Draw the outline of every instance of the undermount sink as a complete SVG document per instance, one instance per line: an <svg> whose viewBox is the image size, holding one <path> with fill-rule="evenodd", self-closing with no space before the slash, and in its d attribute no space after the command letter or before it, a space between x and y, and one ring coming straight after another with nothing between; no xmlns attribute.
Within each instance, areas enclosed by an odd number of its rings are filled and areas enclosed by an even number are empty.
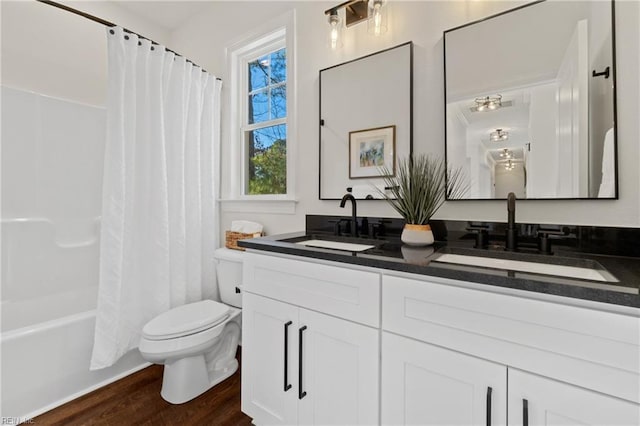
<svg viewBox="0 0 640 426"><path fill-rule="evenodd" d="M473 266L506 270L541 274L605 282L619 282L616 278L604 269L596 269L585 267L571 266L555 264L534 262L478 256L444 253L433 259L432 261L454 264Z"/></svg>
<svg viewBox="0 0 640 426"><path fill-rule="evenodd" d="M360 244L352 243L335 241L314 239L309 239L311 240L307 240L296 242L296 244L313 247L333 249L354 252L360 252L376 247L373 245Z"/></svg>

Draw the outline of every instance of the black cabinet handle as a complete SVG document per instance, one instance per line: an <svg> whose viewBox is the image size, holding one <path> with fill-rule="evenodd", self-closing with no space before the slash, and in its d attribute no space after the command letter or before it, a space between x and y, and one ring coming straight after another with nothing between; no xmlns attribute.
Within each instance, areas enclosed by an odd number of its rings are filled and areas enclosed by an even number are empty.
<svg viewBox="0 0 640 426"><path fill-rule="evenodd" d="M307 328L307 326L304 326L299 329L299 373L298 377L299 381L298 396L300 400L304 398L307 394L307 392L303 392L303 385L302 380L303 382L303 333Z"/></svg>
<svg viewBox="0 0 640 426"><path fill-rule="evenodd" d="M284 392L288 391L292 386L292 385L288 383L288 326L292 325L292 321L289 321L284 324Z"/></svg>
<svg viewBox="0 0 640 426"><path fill-rule="evenodd" d="M523 426L528 426L528 401L527 399L523 399Z"/></svg>
<svg viewBox="0 0 640 426"><path fill-rule="evenodd" d="M492 404L492 388L488 386L487 390L486 401L486 426L491 426L491 412Z"/></svg>

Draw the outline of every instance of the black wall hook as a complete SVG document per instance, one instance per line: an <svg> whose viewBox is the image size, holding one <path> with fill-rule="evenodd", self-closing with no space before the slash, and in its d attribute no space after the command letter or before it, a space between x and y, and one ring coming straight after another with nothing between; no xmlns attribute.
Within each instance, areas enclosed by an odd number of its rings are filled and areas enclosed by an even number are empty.
<svg viewBox="0 0 640 426"><path fill-rule="evenodd" d="M607 79L608 79L610 75L610 68L608 65L603 72L601 72L597 73L594 69L592 72L592 77L604 76L606 80Z"/></svg>

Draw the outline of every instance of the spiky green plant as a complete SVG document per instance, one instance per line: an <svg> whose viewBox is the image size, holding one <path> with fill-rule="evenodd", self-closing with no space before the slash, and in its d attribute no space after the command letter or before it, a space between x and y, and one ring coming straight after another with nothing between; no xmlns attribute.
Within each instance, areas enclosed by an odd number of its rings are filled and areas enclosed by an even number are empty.
<svg viewBox="0 0 640 426"><path fill-rule="evenodd" d="M469 187L468 181L460 168L447 167L444 160L430 155L422 154L417 156L399 160L395 176L385 167L381 168L385 184L389 191L378 190L379 192L404 219L409 224L423 225L428 223L430 219L442 205L446 199L461 198L467 191Z"/></svg>

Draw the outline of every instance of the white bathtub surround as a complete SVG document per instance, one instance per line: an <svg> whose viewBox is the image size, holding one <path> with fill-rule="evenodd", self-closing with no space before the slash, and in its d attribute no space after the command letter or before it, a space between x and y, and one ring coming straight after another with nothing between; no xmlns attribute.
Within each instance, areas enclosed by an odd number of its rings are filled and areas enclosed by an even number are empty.
<svg viewBox="0 0 640 426"><path fill-rule="evenodd" d="M95 372L88 371L93 341L98 280L98 260L102 171L106 114L104 107L87 105L21 89L1 86L2 109L1 220L1 342L1 416L8 418L31 418L148 364L136 353L130 354L111 368Z"/></svg>
<svg viewBox="0 0 640 426"><path fill-rule="evenodd" d="M149 365L136 351L130 352L111 367L96 371L88 371L95 324L95 310L71 314L65 317L60 317L50 299L45 298L22 304L25 312L37 312L39 316L53 309L49 316L56 319L8 331L3 331L0 343L2 350L2 393L1 416L30 419L94 390L104 386ZM88 303L95 304L95 291ZM3 315L6 307L3 303Z"/></svg>
<svg viewBox="0 0 640 426"><path fill-rule="evenodd" d="M129 350L138 346L143 325L157 315L179 305L217 296L213 259L214 245L218 239L214 164L217 160L220 108L219 104L221 84L215 77L179 57L132 34L125 35L122 28L107 29L109 60L107 123L100 258L100 277L95 341L91 364L91 370L108 367Z"/></svg>

